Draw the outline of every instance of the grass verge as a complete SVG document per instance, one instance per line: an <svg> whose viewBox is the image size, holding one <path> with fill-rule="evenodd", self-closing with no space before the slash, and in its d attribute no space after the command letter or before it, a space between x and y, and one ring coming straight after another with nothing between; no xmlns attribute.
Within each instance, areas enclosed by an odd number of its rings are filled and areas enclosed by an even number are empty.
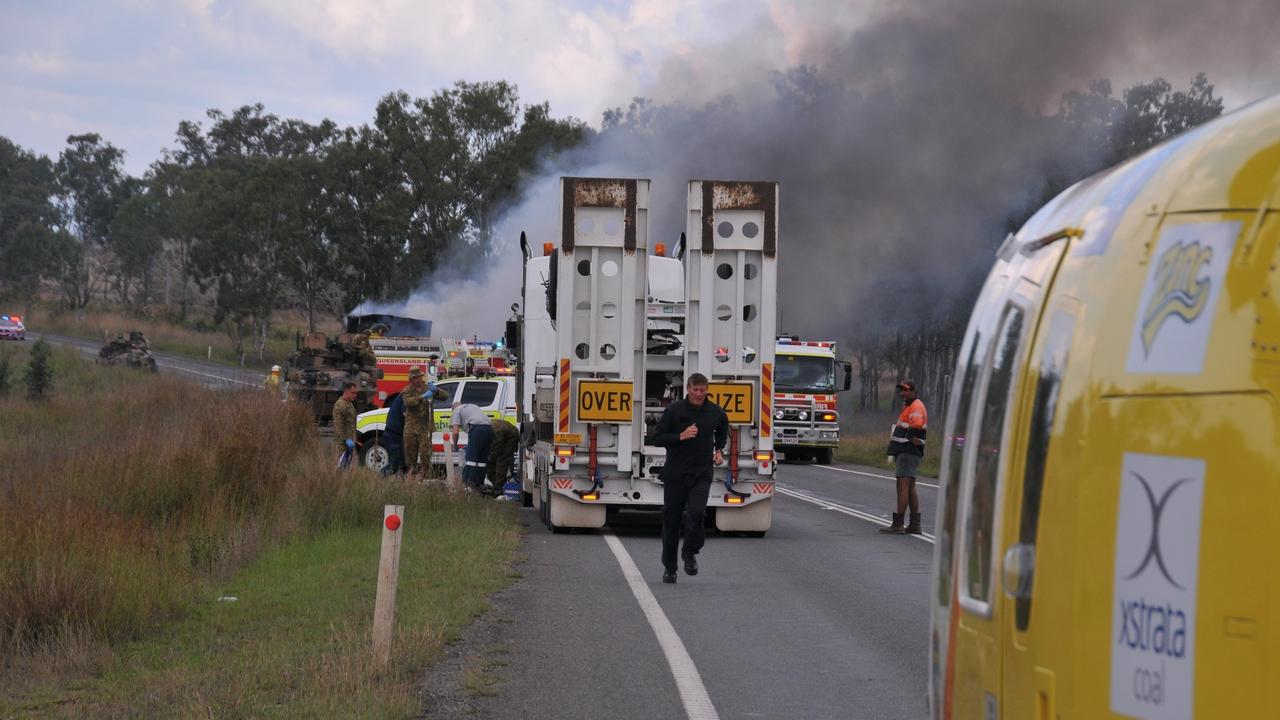
<svg viewBox="0 0 1280 720"><path fill-rule="evenodd" d="M468 620L486 607L486 595L507 583L519 529L509 508L332 468L331 448L313 439L305 414L255 393L211 392L155 376L84 364L69 352L56 353L53 399L38 405L11 397L0 400L0 459L0 616L0 717L410 717L419 713L418 674ZM406 504L395 651L389 668L372 666L370 638L383 504Z"/></svg>
<svg viewBox="0 0 1280 720"><path fill-rule="evenodd" d="M840 445L835 451L835 458L843 462L883 468L887 471L892 470L892 463L886 461L886 453L890 428L897 416L885 413L860 413L849 421L843 429ZM931 431L924 456L918 470L922 477L937 478L940 472L940 432L936 435Z"/></svg>
<svg viewBox="0 0 1280 720"><path fill-rule="evenodd" d="M82 313L74 313L42 304L33 310L33 316L24 319L29 331L54 333L103 342L119 333L126 335L132 330L140 330L146 334L154 350L199 359L208 359L236 366L242 365L242 356L234 352L230 339L225 333L203 321L181 324L162 319L136 317L112 307L91 308ZM306 330L305 320L283 314L269 331L266 349L261 359L248 347L243 359L243 366L261 368L282 362L295 348L295 334ZM321 329L331 333L338 332L337 324Z"/></svg>

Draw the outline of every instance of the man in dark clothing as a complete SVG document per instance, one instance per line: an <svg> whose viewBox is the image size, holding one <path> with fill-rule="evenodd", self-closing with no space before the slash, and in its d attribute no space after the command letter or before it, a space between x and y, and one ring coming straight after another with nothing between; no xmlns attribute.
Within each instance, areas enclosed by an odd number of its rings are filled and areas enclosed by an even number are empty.
<svg viewBox="0 0 1280 720"><path fill-rule="evenodd" d="M664 569L663 583L676 583L676 557L683 514L684 526L684 544L681 554L687 575L696 575L698 571L696 556L705 543L704 519L713 472L713 464L723 463L723 450L728 437L728 419L722 408L707 399L708 379L700 373L693 373L688 379L685 398L668 405L654 429L650 444L666 448L666 458L660 477L664 484L663 533L662 561Z"/></svg>
<svg viewBox="0 0 1280 720"><path fill-rule="evenodd" d="M388 462L381 473L388 476L402 473L406 470L403 458L403 435L405 419L403 395L399 393L389 407L383 435L384 446L388 453Z"/></svg>

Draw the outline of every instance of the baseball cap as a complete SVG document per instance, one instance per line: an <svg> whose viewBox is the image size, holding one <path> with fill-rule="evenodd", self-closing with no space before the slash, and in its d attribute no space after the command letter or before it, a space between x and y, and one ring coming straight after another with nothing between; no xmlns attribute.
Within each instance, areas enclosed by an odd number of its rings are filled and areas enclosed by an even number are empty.
<svg viewBox="0 0 1280 720"><path fill-rule="evenodd" d="M421 367L415 365L410 368L408 375L411 378L423 375L423 371Z"/></svg>
<svg viewBox="0 0 1280 720"><path fill-rule="evenodd" d="M909 390L914 391L916 387L915 383L911 380L904 380L897 384L897 389Z"/></svg>

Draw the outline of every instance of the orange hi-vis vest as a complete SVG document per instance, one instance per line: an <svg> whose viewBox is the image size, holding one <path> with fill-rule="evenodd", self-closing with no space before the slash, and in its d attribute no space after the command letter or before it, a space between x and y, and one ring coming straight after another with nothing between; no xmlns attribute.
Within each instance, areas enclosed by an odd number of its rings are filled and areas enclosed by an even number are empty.
<svg viewBox="0 0 1280 720"><path fill-rule="evenodd" d="M927 413L924 403L917 398L905 405L900 414L897 422L892 428L887 454L892 455L907 453L923 456L924 452L924 444L927 432ZM921 439L921 444L917 445L910 442L914 438Z"/></svg>

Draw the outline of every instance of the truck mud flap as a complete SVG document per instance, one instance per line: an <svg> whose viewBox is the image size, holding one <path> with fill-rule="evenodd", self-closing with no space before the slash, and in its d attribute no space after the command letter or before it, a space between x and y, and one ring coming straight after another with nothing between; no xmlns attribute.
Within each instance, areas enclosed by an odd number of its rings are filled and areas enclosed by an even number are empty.
<svg viewBox="0 0 1280 720"><path fill-rule="evenodd" d="M551 525L556 527L599 528L604 526L606 518L606 505L599 503L586 503L577 501L553 492L550 496L549 513Z"/></svg>
<svg viewBox="0 0 1280 720"><path fill-rule="evenodd" d="M716 528L722 532L749 532L762 533L771 528L772 498L740 507L722 506L716 506L715 518Z"/></svg>

